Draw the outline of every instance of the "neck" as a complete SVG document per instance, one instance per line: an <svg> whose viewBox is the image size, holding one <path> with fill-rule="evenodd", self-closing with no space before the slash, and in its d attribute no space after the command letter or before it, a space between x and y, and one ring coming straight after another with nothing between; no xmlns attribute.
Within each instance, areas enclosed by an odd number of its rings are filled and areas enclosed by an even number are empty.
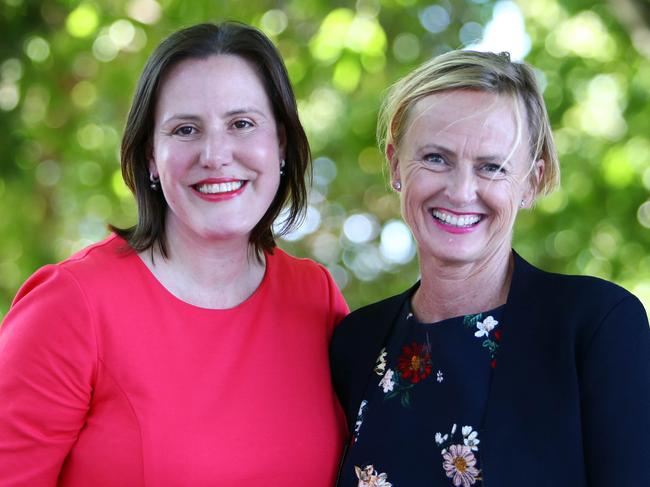
<svg viewBox="0 0 650 487"><path fill-rule="evenodd" d="M505 304L510 286L513 266L510 247L507 247L496 252L480 262L456 265L442 262L432 259L420 259L421 284L412 299L412 305L414 312L420 321L431 323L457 316L479 313Z"/></svg>
<svg viewBox="0 0 650 487"><path fill-rule="evenodd" d="M240 304L253 294L263 279L266 266L264 259L260 262L249 246L248 236L231 239L198 239L194 233L190 235L178 228L169 225L166 229L167 258L163 256L156 247L149 251L142 252L140 256L150 270L166 289L180 299L190 304L206 308L219 309L231 308Z"/></svg>

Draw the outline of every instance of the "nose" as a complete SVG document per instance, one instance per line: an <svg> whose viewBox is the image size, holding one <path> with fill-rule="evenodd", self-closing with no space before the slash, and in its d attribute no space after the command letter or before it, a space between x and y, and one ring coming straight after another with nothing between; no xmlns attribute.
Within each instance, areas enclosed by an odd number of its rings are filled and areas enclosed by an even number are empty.
<svg viewBox="0 0 650 487"><path fill-rule="evenodd" d="M215 129L206 132L204 136L204 142L200 156L200 165L206 168L219 168L228 165L232 162L232 145L227 135L220 131Z"/></svg>
<svg viewBox="0 0 650 487"><path fill-rule="evenodd" d="M476 198L477 186L476 176L470 167L462 167L457 167L451 172L448 184L446 188L446 195L451 204L459 208L474 202Z"/></svg>

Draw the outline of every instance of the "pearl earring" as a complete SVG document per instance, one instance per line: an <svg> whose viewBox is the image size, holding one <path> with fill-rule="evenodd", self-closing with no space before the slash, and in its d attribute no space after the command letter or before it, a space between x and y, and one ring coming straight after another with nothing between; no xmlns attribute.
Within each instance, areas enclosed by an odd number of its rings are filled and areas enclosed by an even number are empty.
<svg viewBox="0 0 650 487"><path fill-rule="evenodd" d="M525 201L522 199L519 206L521 207L519 208L524 208L525 206Z"/></svg>
<svg viewBox="0 0 650 487"><path fill-rule="evenodd" d="M284 172L284 168L286 164L284 159L282 159L280 163L280 174L281 176L285 174Z"/></svg>
<svg viewBox="0 0 650 487"><path fill-rule="evenodd" d="M393 188L398 192L401 191L401 182L399 181L394 181L392 184Z"/></svg>
<svg viewBox="0 0 650 487"><path fill-rule="evenodd" d="M151 173L149 175L150 183L151 181L150 188L155 191L158 190L160 181L159 177L155 176Z"/></svg>

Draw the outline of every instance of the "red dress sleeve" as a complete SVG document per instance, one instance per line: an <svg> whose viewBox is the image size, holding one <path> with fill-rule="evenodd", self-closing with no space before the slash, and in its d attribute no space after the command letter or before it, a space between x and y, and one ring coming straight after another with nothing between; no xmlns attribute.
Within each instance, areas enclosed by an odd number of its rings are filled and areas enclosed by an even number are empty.
<svg viewBox="0 0 650 487"><path fill-rule="evenodd" d="M340 290L330 274L324 267L320 266L326 276L329 294L329 302L330 320L329 327L330 337L335 326L339 324L343 318L349 314L350 310Z"/></svg>
<svg viewBox="0 0 650 487"><path fill-rule="evenodd" d="M92 314L83 290L71 274L60 266L46 266L34 274L19 291L0 329L0 486L43 486L56 485L62 465L83 426L90 402L97 365L97 347Z"/></svg>

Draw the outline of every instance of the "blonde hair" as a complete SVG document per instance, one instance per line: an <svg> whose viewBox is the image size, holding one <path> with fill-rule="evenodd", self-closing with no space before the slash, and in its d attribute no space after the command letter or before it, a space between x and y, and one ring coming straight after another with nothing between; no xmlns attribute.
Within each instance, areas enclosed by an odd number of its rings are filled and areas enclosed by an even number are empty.
<svg viewBox="0 0 650 487"><path fill-rule="evenodd" d="M532 68L524 63L512 62L508 53L497 53L456 50L443 54L424 63L391 86L380 110L377 132L380 147L385 154L387 145L392 145L397 151L409 124L410 113L418 101L432 94L456 89L477 90L507 96L522 103L525 109L528 128L531 163L531 172L535 162L542 158L544 162L544 171L541 179L535 188L536 194L549 194L559 184L560 174L559 163L546 108ZM521 130L520 126L519 103L514 103L514 109L518 127L519 141Z"/></svg>

